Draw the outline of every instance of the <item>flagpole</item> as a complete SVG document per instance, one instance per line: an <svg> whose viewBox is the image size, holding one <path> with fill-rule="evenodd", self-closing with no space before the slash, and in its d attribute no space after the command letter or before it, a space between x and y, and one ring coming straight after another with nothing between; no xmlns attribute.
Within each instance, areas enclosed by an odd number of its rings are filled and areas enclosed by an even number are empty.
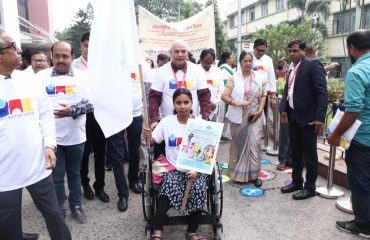
<svg viewBox="0 0 370 240"><path fill-rule="evenodd" d="M142 95L143 114L143 117L144 127L148 129L149 127L149 123L147 107L147 102L145 89L143 77L142 65L140 64L137 66L139 67L140 83ZM148 151L150 148L150 141L147 142L148 147Z"/></svg>

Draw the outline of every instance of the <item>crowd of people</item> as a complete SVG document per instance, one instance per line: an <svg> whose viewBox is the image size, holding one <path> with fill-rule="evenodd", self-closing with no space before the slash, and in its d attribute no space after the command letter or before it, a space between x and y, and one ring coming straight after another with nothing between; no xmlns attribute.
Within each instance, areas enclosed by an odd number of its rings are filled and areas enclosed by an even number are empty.
<svg viewBox="0 0 370 240"><path fill-rule="evenodd" d="M133 121L126 129L106 138L94 115L94 107L88 98L88 61L89 33L82 34L80 46L82 55L75 59L72 46L66 42L57 42L52 45L50 59L47 53L40 51L29 53L29 63L22 62L22 51L8 33L0 32L0 137L3 147L0 153L0 235L2 239L38 239L38 234L22 233L21 209L22 189L26 187L45 220L51 239L72 239L71 234L65 220L67 213L65 206L67 199L70 212L76 222L82 224L89 220L82 207L82 196L91 201L95 196L105 204L111 200L104 190L106 171L113 171L118 196L117 207L119 211L127 211L130 190L136 194L142 193L142 185L139 178L140 163L148 158L145 144L154 143L154 159L165 157L176 169L165 173L158 195L158 205L153 224L152 240L163 239L163 228L169 206L188 216L189 222L185 238L189 240L205 239L198 231L198 216L202 214L207 190L207 175L175 167L180 145L171 143L173 139L182 139L188 119L215 121L224 123L222 141L230 141L228 173L232 181L240 184L251 183L258 187L263 186L260 177L264 135L264 128L271 120L266 114L267 107L281 112L281 126L278 170L284 170L287 164L293 168L292 182L280 189L283 194L297 192L291 196L295 201L314 197L318 172L317 135L322 134L328 102L326 82L327 72L338 66L334 63L325 67L316 57L314 46L298 39L290 41L287 47L290 64L278 59L271 59L267 54L268 42L263 39L255 39L252 53L244 51L234 60L234 56L229 52L222 53L217 65L215 50L208 48L201 52L198 65L190 54L188 44L181 40L173 41L168 54L159 54L156 63L149 59L142 62L142 75L146 96L142 95L140 81L131 77ZM346 154L355 220L347 222L337 222L337 228L370 239L370 107L370 31L360 30L349 35L347 42L348 53L354 65L345 76L345 114L338 127L328 139L329 143L336 146L342 134L358 119L363 122ZM276 78L285 78L285 88L278 107L273 96L277 96ZM89 174L89 158L93 152L95 180L91 189ZM182 207L185 188L190 181L191 187L187 204ZM144 128L143 110L149 111L149 128ZM143 109L142 98L148 98L148 109ZM129 164L127 183L124 170L125 162ZM65 176L67 180L68 196L65 192ZM306 165L306 177L301 176Z"/></svg>

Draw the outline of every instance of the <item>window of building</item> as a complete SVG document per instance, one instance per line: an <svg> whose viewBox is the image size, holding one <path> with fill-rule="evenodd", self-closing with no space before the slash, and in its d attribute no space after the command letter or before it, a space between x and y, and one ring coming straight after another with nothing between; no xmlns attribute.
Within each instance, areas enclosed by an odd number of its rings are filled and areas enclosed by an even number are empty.
<svg viewBox="0 0 370 240"><path fill-rule="evenodd" d="M231 29L236 27L235 20L235 15L231 16L229 18L229 28Z"/></svg>
<svg viewBox="0 0 370 240"><path fill-rule="evenodd" d="M332 59L331 57L331 62L337 62L341 65L335 70L330 72L329 77L340 78L344 78L344 76L347 72L348 70L351 66L350 58L348 57L333 57Z"/></svg>
<svg viewBox="0 0 370 240"><path fill-rule="evenodd" d="M249 10L249 21L254 21L256 17L255 14L255 7L251 7Z"/></svg>
<svg viewBox="0 0 370 240"><path fill-rule="evenodd" d="M277 12L282 10L285 9L284 2L284 0L276 0L276 10Z"/></svg>
<svg viewBox="0 0 370 240"><path fill-rule="evenodd" d="M333 34L339 34L353 32L355 28L355 9L351 9L351 10L334 14L333 25Z"/></svg>
<svg viewBox="0 0 370 240"><path fill-rule="evenodd" d="M364 20L364 27L362 28L366 29L370 29L370 5L367 5L365 9Z"/></svg>
<svg viewBox="0 0 370 240"><path fill-rule="evenodd" d="M262 17L265 16L269 15L268 14L268 1L266 1L262 3L262 14L261 12Z"/></svg>
<svg viewBox="0 0 370 240"><path fill-rule="evenodd" d="M246 11L242 11L241 16L241 23L243 26L246 22Z"/></svg>

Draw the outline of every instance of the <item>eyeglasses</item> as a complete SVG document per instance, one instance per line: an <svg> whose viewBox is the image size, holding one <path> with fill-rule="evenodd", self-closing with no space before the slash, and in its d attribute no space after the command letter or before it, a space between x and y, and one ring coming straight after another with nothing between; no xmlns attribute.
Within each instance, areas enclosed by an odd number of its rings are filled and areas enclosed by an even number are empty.
<svg viewBox="0 0 370 240"><path fill-rule="evenodd" d="M47 59L34 59L33 58L32 63L37 63L35 64L39 63L43 63L47 61Z"/></svg>
<svg viewBox="0 0 370 240"><path fill-rule="evenodd" d="M17 47L16 42L11 42L11 45L8 46L3 48L0 48L0 51L10 48L13 48L14 51L17 51Z"/></svg>

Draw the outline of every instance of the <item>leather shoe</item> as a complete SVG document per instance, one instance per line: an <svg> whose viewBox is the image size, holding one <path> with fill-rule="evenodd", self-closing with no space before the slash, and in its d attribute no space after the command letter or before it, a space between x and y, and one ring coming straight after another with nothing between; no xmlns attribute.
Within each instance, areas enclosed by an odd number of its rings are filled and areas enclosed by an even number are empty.
<svg viewBox="0 0 370 240"><path fill-rule="evenodd" d="M117 207L119 211L123 211L122 212L127 210L128 206L127 199L123 197L120 197L118 202L117 203Z"/></svg>
<svg viewBox="0 0 370 240"><path fill-rule="evenodd" d="M39 236L39 234L37 233L22 233L22 239L25 240L37 240Z"/></svg>
<svg viewBox="0 0 370 240"><path fill-rule="evenodd" d="M303 189L303 185L302 184L298 184L292 183L287 186L282 187L281 190L282 193L290 193L296 191L301 190Z"/></svg>
<svg viewBox="0 0 370 240"><path fill-rule="evenodd" d="M87 200L92 200L94 197L94 193L91 188L89 184L85 185L82 185L85 198L89 199Z"/></svg>
<svg viewBox="0 0 370 240"><path fill-rule="evenodd" d="M304 188L303 190L297 193L292 195L292 196L294 200L302 200L310 198L316 196L316 194L315 190L312 190Z"/></svg>
<svg viewBox="0 0 370 240"><path fill-rule="evenodd" d="M257 187L261 187L262 185L262 180L259 178L255 178L257 179L253 180L254 185Z"/></svg>
<svg viewBox="0 0 370 240"><path fill-rule="evenodd" d="M137 194L141 194L142 192L142 185L138 182L134 182L136 183L130 184L130 186L129 186L132 191Z"/></svg>
<svg viewBox="0 0 370 240"><path fill-rule="evenodd" d="M105 203L109 202L109 197L105 192L104 190L95 190L95 194L101 201Z"/></svg>

